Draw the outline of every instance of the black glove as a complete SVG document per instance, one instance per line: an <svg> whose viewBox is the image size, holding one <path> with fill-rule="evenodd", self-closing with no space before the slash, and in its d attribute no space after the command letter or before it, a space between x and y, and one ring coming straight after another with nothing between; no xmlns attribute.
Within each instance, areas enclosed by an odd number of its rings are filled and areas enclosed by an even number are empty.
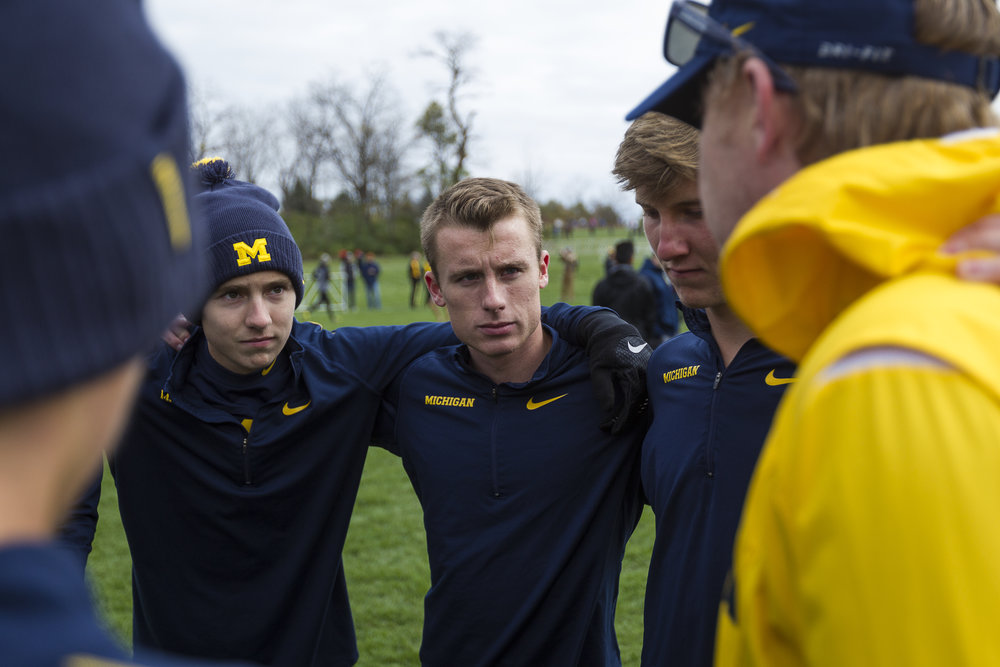
<svg viewBox="0 0 1000 667"><path fill-rule="evenodd" d="M603 310L587 316L579 323L578 335L584 340L596 395L603 409L609 416L601 425L602 429L613 434L620 433L643 415L648 401L646 383L646 367L652 352L651 347L644 341L635 327L621 319L611 311Z"/></svg>

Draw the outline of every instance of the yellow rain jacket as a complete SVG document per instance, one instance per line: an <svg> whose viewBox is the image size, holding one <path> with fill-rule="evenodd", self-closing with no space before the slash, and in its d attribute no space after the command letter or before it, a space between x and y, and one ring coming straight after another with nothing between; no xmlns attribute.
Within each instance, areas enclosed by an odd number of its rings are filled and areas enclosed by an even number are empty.
<svg viewBox="0 0 1000 667"><path fill-rule="evenodd" d="M937 140L910 141L849 152L806 168L766 197L740 221L723 253L720 270L729 303L767 345L800 362L798 380L784 398L750 486L735 549L732 586L720 608L716 650L718 665L935 665L1000 665L1000 287L959 281L953 274L955 260L937 250L955 230L1000 209L1000 136L980 130Z"/></svg>

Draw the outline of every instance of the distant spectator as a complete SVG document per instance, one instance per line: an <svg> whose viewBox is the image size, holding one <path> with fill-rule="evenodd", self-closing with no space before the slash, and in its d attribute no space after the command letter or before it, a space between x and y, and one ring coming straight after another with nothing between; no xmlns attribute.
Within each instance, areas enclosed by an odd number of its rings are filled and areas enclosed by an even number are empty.
<svg viewBox="0 0 1000 667"><path fill-rule="evenodd" d="M344 275L345 284L347 296L347 307L350 312L356 310L355 281L355 268L353 260L353 254L345 249L341 249L339 253L339 258L341 262L341 270Z"/></svg>
<svg viewBox="0 0 1000 667"><path fill-rule="evenodd" d="M423 292L425 303L429 297L423 278L425 272L421 263L421 256L419 252L414 251L411 255L408 265L407 274L410 280L411 287L410 296L410 308L416 308L416 296L419 288Z"/></svg>
<svg viewBox="0 0 1000 667"><path fill-rule="evenodd" d="M574 298L574 289L575 277L579 262L578 257L574 250L571 247L567 246L560 251L560 259L562 260L564 269L561 287L560 299L564 302L571 303Z"/></svg>
<svg viewBox="0 0 1000 667"><path fill-rule="evenodd" d="M565 222L561 218L557 217L553 223L553 234L554 238L559 238L563 234Z"/></svg>
<svg viewBox="0 0 1000 667"><path fill-rule="evenodd" d="M610 307L622 318L637 328L644 339L648 341L653 337L656 326L656 305L655 298L649 283L638 274L632 266L634 246L631 240L624 240L614 246L614 264L609 273L594 288L592 301L593 305Z"/></svg>
<svg viewBox="0 0 1000 667"><path fill-rule="evenodd" d="M679 314L676 306L677 296L676 292L667 279L664 271L654 254L645 259L639 271L639 275L647 281L654 295L656 307L654 322L654 328L647 340L654 348L677 333L679 322Z"/></svg>
<svg viewBox="0 0 1000 667"><path fill-rule="evenodd" d="M362 276L365 283L367 307L371 310L381 310L381 300L379 280L379 276L381 269L379 264L375 260L375 256L373 252L369 252L365 255L363 264L361 267Z"/></svg>
<svg viewBox="0 0 1000 667"><path fill-rule="evenodd" d="M313 272L312 276L316 284L318 292L317 300L310 306L310 310L315 310L325 303L328 316L331 321L334 319L329 293L331 282L331 274L330 267L331 257L328 253L323 253L320 259L320 263Z"/></svg>
<svg viewBox="0 0 1000 667"><path fill-rule="evenodd" d="M364 278L366 263L364 252L359 249L353 251L352 255L355 262L356 275L362 278Z"/></svg>
<svg viewBox="0 0 1000 667"><path fill-rule="evenodd" d="M615 254L615 246L608 246L604 262L604 270L605 276L610 274L616 265Z"/></svg>

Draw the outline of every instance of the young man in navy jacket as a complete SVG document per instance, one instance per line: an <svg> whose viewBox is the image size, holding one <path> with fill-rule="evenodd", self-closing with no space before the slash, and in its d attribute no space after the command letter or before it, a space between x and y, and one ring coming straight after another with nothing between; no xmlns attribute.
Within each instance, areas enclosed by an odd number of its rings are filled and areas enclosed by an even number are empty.
<svg viewBox="0 0 1000 667"><path fill-rule="evenodd" d="M601 415L583 351L539 321L539 290L547 284L549 255L541 247L541 219L538 207L517 185L496 179L469 178L444 191L426 211L421 222L422 245L433 270L426 277L432 300L449 311L452 327L462 344L430 352L409 366L390 387L377 441L399 455L423 507L432 582L426 598L421 661L423 665L621 665L613 624L620 567L626 542L642 512L637 475L642 425L612 435L600 429ZM637 338L625 354L642 356L649 347Z"/></svg>
<svg viewBox="0 0 1000 667"><path fill-rule="evenodd" d="M647 378L652 423L642 446L642 487L655 515L656 535L648 577L644 610L643 665L681 664L695 666L712 665L716 618L746 489L778 403L795 372L792 362L761 345L728 307L717 275L718 247L704 222L697 184L698 131L682 122L658 113L647 113L630 125L617 152L614 174L642 208L644 233L678 295L689 331L657 347L649 363Z"/></svg>
<svg viewBox="0 0 1000 667"><path fill-rule="evenodd" d="M294 320L294 311L302 296L302 259L271 194L255 185L236 180L225 162L215 159L199 166L204 191L195 197L210 227L208 251L214 287L200 311L200 327L178 352L164 345L153 355L125 441L132 445L109 459L133 562L134 643L199 656L253 659L271 666L352 665L358 657L341 558L341 554L381 395L393 376L424 352L455 341L448 325L420 323L402 327L341 328L334 332ZM616 340L631 328L599 325L584 310L549 309L561 325L587 336L599 328Z"/></svg>

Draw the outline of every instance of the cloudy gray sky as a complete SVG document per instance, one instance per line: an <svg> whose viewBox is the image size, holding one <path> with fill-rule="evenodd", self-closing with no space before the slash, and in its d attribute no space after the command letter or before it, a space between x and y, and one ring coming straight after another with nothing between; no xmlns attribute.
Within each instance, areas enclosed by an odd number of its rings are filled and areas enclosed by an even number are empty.
<svg viewBox="0 0 1000 667"><path fill-rule="evenodd" d="M377 2L347 2L335 0L146 0L146 11L155 30L179 58L196 90L217 104L279 109L291 98L305 94L310 83L336 80L361 84L372 72L383 71L398 95L406 119L415 119L448 78L443 66L416 53L433 46L435 31L472 32L479 40L469 59L477 74L464 105L477 112L471 170L474 175L531 181L540 199L614 201L622 213L637 214L630 196L618 193L610 172L614 152L627 125L623 115L668 76L672 68L661 58L662 40L669 0L512 0L484 3L467 0L381 0Z"/></svg>

